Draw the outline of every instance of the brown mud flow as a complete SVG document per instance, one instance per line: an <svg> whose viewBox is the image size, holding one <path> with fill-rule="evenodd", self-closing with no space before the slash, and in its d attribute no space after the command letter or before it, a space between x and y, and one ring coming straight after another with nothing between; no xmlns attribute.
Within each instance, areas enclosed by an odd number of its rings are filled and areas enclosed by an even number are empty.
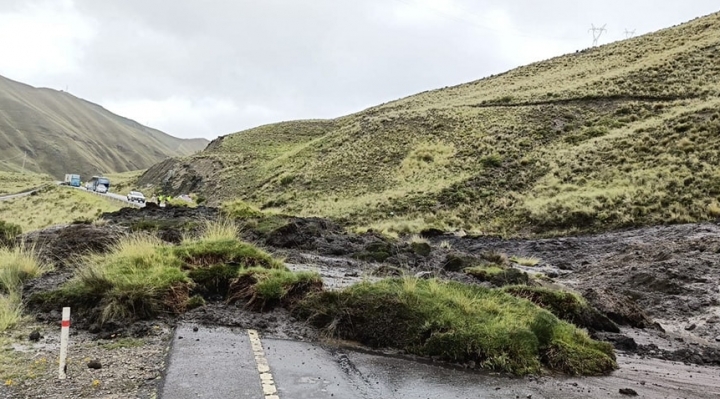
<svg viewBox="0 0 720 399"><path fill-rule="evenodd" d="M609 388L622 384L652 398L674 387L688 390L683 397L703 397L715 387L703 379L718 378L720 326L718 291L720 271L715 265L720 261L720 229L715 223L656 227L596 235L553 239L516 240L464 237L428 232L427 239L393 240L371 232L359 235L347 232L330 220L276 216L237 220L241 238L265 248L274 255L282 258L290 270L318 272L326 290L335 291L360 283L401 276L431 277L486 287L500 288L517 296L528 299L550 310L557 299L564 309L577 307L578 311L565 317L555 312L558 317L588 329L592 337L611 343L617 351L619 368L609 378L574 380L566 386L561 378L520 379L521 388L542 382L542 387L558 386L545 397L584 397L581 388L604 390L604 397L613 397L618 391ZM26 245L37 245L42 258L57 265L55 271L25 285L25 298L58 288L72 277L79 256L89 253L102 253L130 232L148 232L159 237L173 248L183 247L183 238L201 232L203 221L217 219L221 212L212 208L150 208L126 209L104 216L107 225L76 225L37 232L26 237ZM223 326L258 330L267 337L317 343L327 332L314 329L283 308L258 310L207 295L204 304L179 316L158 315L172 323L178 319L199 326ZM142 328L110 322L100 326L80 320L75 325L105 338L142 337ZM537 290L552 291L562 287L574 289L585 296L575 303L572 296L545 296ZM53 323L57 315L46 306L31 307L37 320ZM252 284L236 287L235 294L251 295ZM519 257L534 259L531 266L519 264ZM288 377L280 374L275 378L279 388ZM533 397L547 394L541 389L534 389ZM394 367L409 367L406 360L391 360L403 364ZM516 380L501 379L503 387ZM574 392L573 396L558 396L560 392ZM595 381L591 387L578 381ZM577 315L593 316L588 319L577 319ZM476 384L485 384L487 380L474 380ZM647 369L658 368L657 376ZM467 362L456 366L471 367ZM696 389L704 383L706 390Z"/></svg>

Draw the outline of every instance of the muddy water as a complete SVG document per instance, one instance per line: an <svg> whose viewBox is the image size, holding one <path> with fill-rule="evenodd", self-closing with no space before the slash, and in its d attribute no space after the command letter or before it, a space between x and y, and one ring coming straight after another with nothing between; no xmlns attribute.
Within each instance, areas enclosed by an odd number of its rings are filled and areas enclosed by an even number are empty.
<svg viewBox="0 0 720 399"><path fill-rule="evenodd" d="M346 259L306 254L301 254L299 260L303 263L286 263L286 266L293 271L313 271L318 273L322 278L325 289L334 290L345 288L363 281L377 281L382 279L372 274L378 268L375 266Z"/></svg>

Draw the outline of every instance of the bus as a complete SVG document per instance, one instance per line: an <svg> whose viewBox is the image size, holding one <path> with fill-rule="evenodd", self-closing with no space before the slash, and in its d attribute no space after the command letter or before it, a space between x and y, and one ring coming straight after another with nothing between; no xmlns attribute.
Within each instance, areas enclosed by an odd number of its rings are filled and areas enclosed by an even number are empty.
<svg viewBox="0 0 720 399"><path fill-rule="evenodd" d="M98 186L105 186L106 190L100 190L108 192L110 188L110 182L107 178L100 176L94 176L86 183L86 189L90 191L98 191Z"/></svg>

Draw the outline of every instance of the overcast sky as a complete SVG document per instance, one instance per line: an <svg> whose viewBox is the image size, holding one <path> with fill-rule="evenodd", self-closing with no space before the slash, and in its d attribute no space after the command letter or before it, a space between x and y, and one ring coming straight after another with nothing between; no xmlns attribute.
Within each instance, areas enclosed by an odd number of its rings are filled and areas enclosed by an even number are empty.
<svg viewBox="0 0 720 399"><path fill-rule="evenodd" d="M336 117L425 90L467 82L529 63L587 47L592 43L591 24L608 26L600 44L625 38L625 30L635 30L637 36L720 10L717 0L609 0L592 2L583 0L143 0L102 1L96 0L0 0L0 75L32 85L65 90L139 122L180 137L214 137L271 122L295 119Z"/></svg>

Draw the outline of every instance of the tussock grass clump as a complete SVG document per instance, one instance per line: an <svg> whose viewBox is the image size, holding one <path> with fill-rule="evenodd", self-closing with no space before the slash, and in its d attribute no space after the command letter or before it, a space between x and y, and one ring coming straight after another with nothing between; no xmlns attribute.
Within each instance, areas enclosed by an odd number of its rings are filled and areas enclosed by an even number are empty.
<svg viewBox="0 0 720 399"><path fill-rule="evenodd" d="M91 292L103 295L102 321L115 320L141 319L153 317L165 311L180 312L187 296L187 285L189 280L181 270L179 260L161 249L165 246L158 238L142 235L135 235L123 239L114 247L109 256L91 256L87 267L78 273L78 283L86 287Z"/></svg>
<svg viewBox="0 0 720 399"><path fill-rule="evenodd" d="M0 292L7 293L13 293L18 292L23 282L41 275L51 268L47 265L43 264L38 258L34 248L27 248L23 245L18 245L12 248L4 248L0 247Z"/></svg>
<svg viewBox="0 0 720 399"><path fill-rule="evenodd" d="M15 293L10 294L0 294L0 332L5 331L16 326L23 319L23 310L22 301L19 294Z"/></svg>
<svg viewBox="0 0 720 399"><path fill-rule="evenodd" d="M504 265L508 264L509 259L507 254L496 251L488 251L481 254L481 258L491 263L498 265Z"/></svg>
<svg viewBox="0 0 720 399"><path fill-rule="evenodd" d="M526 299L543 308L549 311L557 317L561 319L569 322L577 326L596 331L603 331L620 332L618 327L608 318L589 305L585 299L578 294L571 292L551 289L542 287L520 286L506 286L502 290L516 297Z"/></svg>
<svg viewBox="0 0 720 399"><path fill-rule="evenodd" d="M223 203L221 207L223 214L230 218L235 219L242 219L240 220L263 217L264 215L258 208L241 200L233 200L235 201L227 202Z"/></svg>
<svg viewBox="0 0 720 399"><path fill-rule="evenodd" d="M152 236L139 234L126 237L115 244L107 254L87 256L84 260L84 266L79 269L73 279L58 290L37 294L31 298L30 302L51 306L63 305L70 306L100 322L132 320L150 318L165 312L177 313L182 311L188 295L190 281L181 269L181 261L170 252L160 240Z"/></svg>
<svg viewBox="0 0 720 399"><path fill-rule="evenodd" d="M596 375L610 373L616 366L612 345L591 340L587 334L526 300L516 298L501 291L451 282L407 278L385 280L375 283L362 283L340 291L327 292L311 295L297 305L296 314L339 338L356 340L373 347L396 347L417 355L436 356L448 361L463 362L474 361L481 367L520 375L539 372L543 366L570 374Z"/></svg>
<svg viewBox="0 0 720 399"><path fill-rule="evenodd" d="M483 282L489 282L498 287L521 284L528 284L530 280L529 276L525 273L516 269L495 264L485 264L478 266L470 267L465 269L465 273L474 277Z"/></svg>
<svg viewBox="0 0 720 399"><path fill-rule="evenodd" d="M6 248L0 247L0 332L13 327L22 319L22 313L23 309L21 296L22 286L24 282L37 277L50 270L50 267L42 263L38 258L33 248L28 248L23 245L18 245L12 248Z"/></svg>
<svg viewBox="0 0 720 399"><path fill-rule="evenodd" d="M83 259L83 263L72 280L57 290L45 293L35 294L30 300L31 304L44 308L55 308L60 304L73 307L90 320L101 323L151 318L163 313L179 314L189 307L203 306L203 298L226 297L231 283L237 279L241 270L252 267L281 269L283 264L255 246L240 241L236 236L234 224L221 222L214 224L209 224L203 235L195 239L186 239L177 246L170 245L151 235L137 234L123 238L106 254L89 256Z"/></svg>
<svg viewBox="0 0 720 399"><path fill-rule="evenodd" d="M207 297L219 296L223 297L227 296L231 281L237 277L240 270L254 267L276 269L284 269L284 264L266 252L251 244L238 240L236 235L237 227L233 222L227 221L209 222L204 232L200 238L192 240L186 240L179 246L172 248L173 253L184 263L184 268L189 270L188 275L197 285L196 292Z"/></svg>
<svg viewBox="0 0 720 399"><path fill-rule="evenodd" d="M229 301L233 302L244 301L248 307L260 310L272 309L277 306L291 307L311 292L322 292L323 285L321 277L315 272L294 272L282 269L251 268L241 271L238 277L232 284L230 288Z"/></svg>
<svg viewBox="0 0 720 399"><path fill-rule="evenodd" d="M174 254L191 268L221 265L248 267L280 268L284 267L282 262L274 258L266 252L251 244L240 241L235 238L231 239L227 238L211 239L201 239L189 241L185 241L177 247L171 248Z"/></svg>
<svg viewBox="0 0 720 399"><path fill-rule="evenodd" d="M15 238L22 234L22 228L18 225L0 220L0 246L11 245L15 240Z"/></svg>
<svg viewBox="0 0 720 399"><path fill-rule="evenodd" d="M238 227L232 220L226 219L215 221L210 221L206 222L202 233L198 240L205 241L210 241L233 240L237 239L238 235Z"/></svg>

